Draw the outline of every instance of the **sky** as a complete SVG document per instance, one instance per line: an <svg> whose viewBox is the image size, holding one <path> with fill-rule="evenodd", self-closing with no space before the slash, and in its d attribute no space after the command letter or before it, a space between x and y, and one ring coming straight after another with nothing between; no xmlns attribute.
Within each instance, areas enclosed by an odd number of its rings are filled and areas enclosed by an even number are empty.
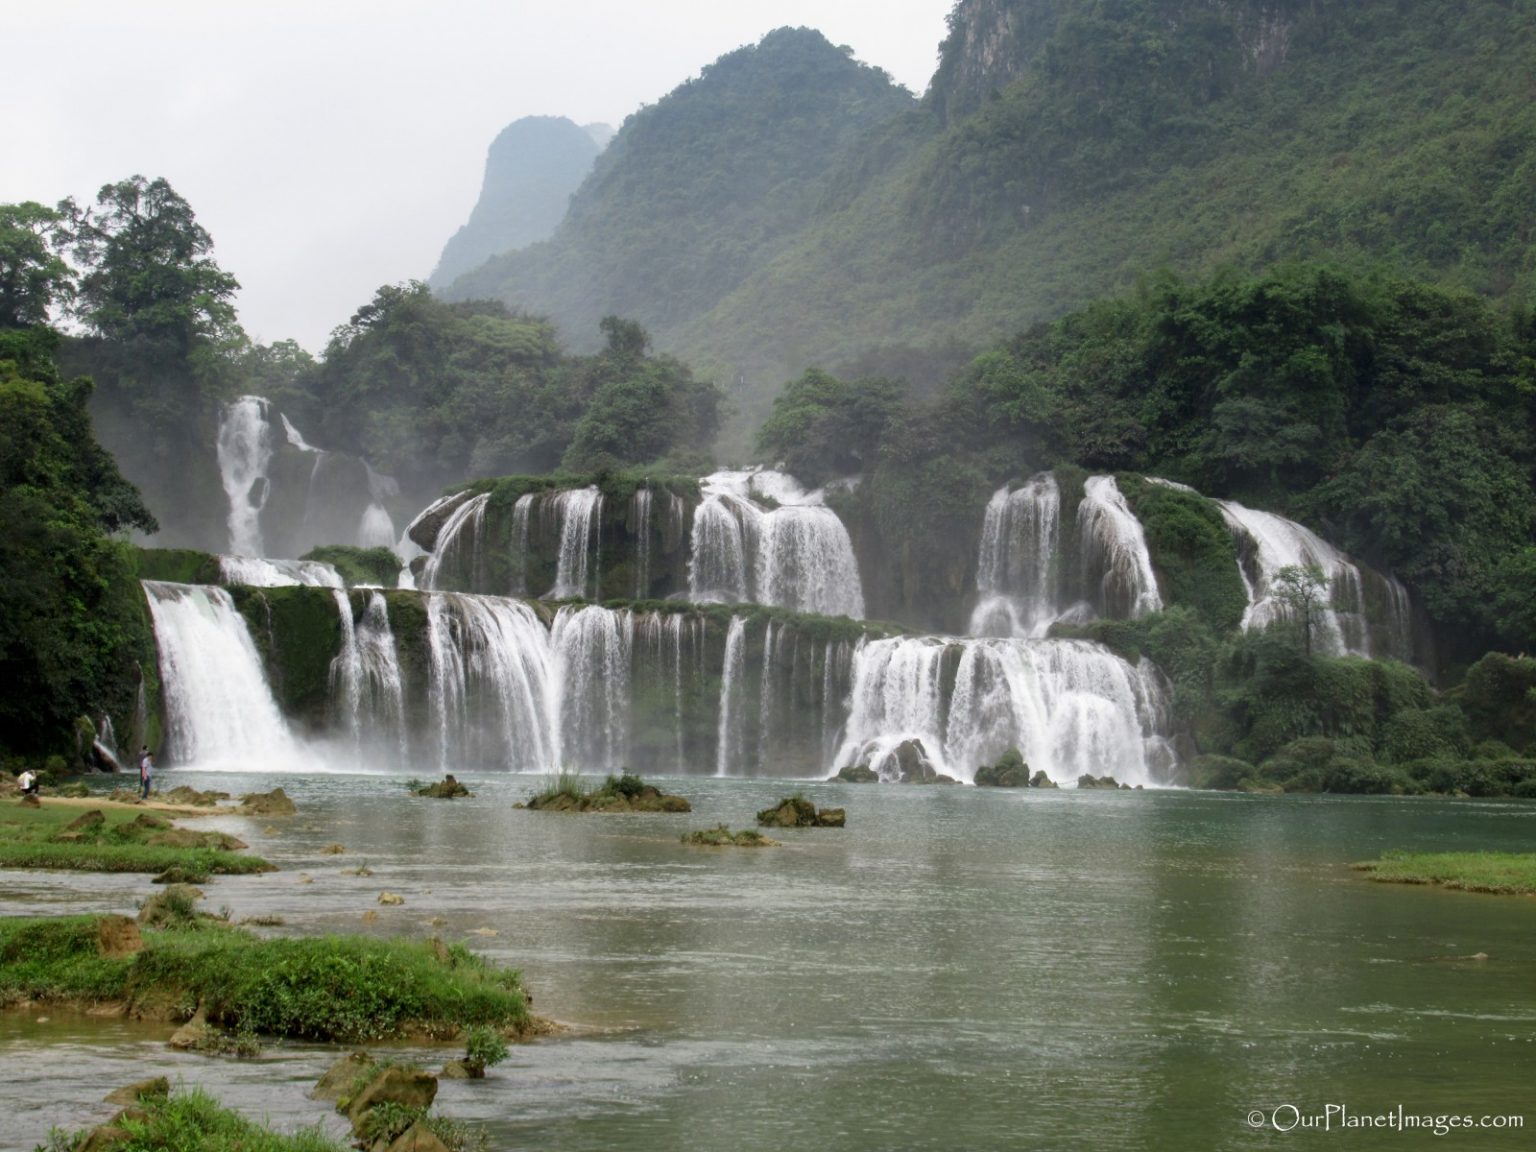
<svg viewBox="0 0 1536 1152"><path fill-rule="evenodd" d="M263 343L292 337L314 352L381 285L429 275L447 238L466 221L479 192L486 149L503 126L525 115L556 115L619 126L629 113L656 101L716 58L781 26L811 26L920 95L934 71L950 0L255 0L9 0L0 6L0 39L11 45L0 102L0 202L91 200L102 185L135 174L168 179L214 238L216 261L243 284L238 303L246 332Z"/></svg>

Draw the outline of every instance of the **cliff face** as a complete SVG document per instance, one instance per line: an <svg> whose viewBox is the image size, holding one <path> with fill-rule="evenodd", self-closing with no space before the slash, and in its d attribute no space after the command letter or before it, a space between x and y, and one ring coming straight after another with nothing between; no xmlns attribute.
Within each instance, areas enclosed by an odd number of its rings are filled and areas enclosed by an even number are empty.
<svg viewBox="0 0 1536 1152"><path fill-rule="evenodd" d="M610 128L597 124L580 127L564 117L526 117L511 124L498 135L488 152L482 190L468 222L448 242L429 282L439 289L494 256L528 246L552 235L565 214L570 198L590 171Z"/></svg>

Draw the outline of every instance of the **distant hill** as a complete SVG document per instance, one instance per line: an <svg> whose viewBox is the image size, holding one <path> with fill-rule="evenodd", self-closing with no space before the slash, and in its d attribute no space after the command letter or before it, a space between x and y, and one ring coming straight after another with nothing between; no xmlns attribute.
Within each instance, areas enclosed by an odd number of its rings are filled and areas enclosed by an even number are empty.
<svg viewBox="0 0 1536 1152"><path fill-rule="evenodd" d="M566 213L569 201L614 130L604 124L579 126L564 117L536 117L518 119L503 130L489 148L481 194L469 220L447 243L429 282L439 289L494 256L549 238Z"/></svg>
<svg viewBox="0 0 1536 1152"><path fill-rule="evenodd" d="M1292 259L1328 259L1358 270L1383 268L1493 296L1532 300L1536 277L1532 188L1536 186L1536 28L1528 4L1499 0L1362 0L1348 5L1283 0L959 0L930 90L921 105L808 30L782 30L726 58L627 122L572 202L571 213L550 241L496 260L447 289L454 296L494 295L585 337L601 314L615 311L646 323L658 343L736 392L735 451L783 382L810 364L950 365L941 345L976 348L1165 269L1199 277L1225 265L1253 271Z"/></svg>

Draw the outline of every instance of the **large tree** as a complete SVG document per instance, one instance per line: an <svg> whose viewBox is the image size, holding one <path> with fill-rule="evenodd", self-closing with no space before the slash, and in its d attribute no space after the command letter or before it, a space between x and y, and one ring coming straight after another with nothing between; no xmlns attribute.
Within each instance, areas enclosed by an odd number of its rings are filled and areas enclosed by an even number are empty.
<svg viewBox="0 0 1536 1152"><path fill-rule="evenodd" d="M35 202L0 204L0 329L47 324L54 306L72 299L74 291L73 274L57 250L69 239L67 214Z"/></svg>

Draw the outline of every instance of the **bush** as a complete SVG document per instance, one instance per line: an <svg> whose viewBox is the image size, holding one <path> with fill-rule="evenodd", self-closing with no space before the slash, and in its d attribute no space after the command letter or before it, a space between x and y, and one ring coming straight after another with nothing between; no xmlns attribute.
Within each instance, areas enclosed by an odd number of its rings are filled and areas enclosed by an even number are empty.
<svg viewBox="0 0 1536 1152"><path fill-rule="evenodd" d="M1191 788L1218 790L1237 790L1245 783L1255 780L1259 774L1255 766L1243 760L1217 755L1202 755L1194 758L1187 766L1188 783Z"/></svg>
<svg viewBox="0 0 1536 1152"><path fill-rule="evenodd" d="M1383 729L1382 749L1386 758L1395 763L1402 763L1429 758L1458 758L1466 754L1471 744L1465 712L1453 705L1442 705L1434 708L1404 710L1389 719Z"/></svg>

